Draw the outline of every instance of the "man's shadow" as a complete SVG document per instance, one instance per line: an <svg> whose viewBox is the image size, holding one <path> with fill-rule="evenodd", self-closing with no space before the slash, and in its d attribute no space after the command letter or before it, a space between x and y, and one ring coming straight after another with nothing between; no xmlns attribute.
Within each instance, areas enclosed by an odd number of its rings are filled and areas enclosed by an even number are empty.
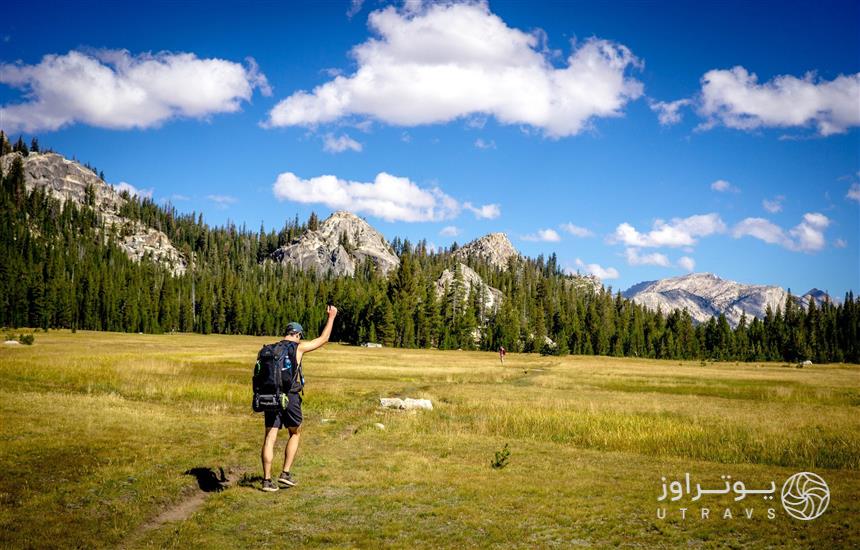
<svg viewBox="0 0 860 550"><path fill-rule="evenodd" d="M191 475L195 476L200 490L207 493L212 492L219 492L229 488L229 481L226 477L223 468L219 468L220 477L212 468L202 467L195 467L184 472L185 475Z"/></svg>

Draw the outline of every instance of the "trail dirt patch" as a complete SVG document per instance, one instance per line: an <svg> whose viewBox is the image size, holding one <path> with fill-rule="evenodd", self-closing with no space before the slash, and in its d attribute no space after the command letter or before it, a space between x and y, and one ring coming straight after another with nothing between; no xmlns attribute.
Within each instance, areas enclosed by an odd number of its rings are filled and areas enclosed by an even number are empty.
<svg viewBox="0 0 860 550"><path fill-rule="evenodd" d="M157 529L167 523L182 521L187 519L204 504L208 494L220 492L236 485L237 480L241 480L246 473L237 468L228 468L229 478L225 473L224 468L218 468L218 472L211 468L205 467L197 467L185 471L184 475L195 476L198 487L187 487L183 492L183 498L153 518L142 524L123 546L124 548L133 547L144 540L147 533Z"/></svg>

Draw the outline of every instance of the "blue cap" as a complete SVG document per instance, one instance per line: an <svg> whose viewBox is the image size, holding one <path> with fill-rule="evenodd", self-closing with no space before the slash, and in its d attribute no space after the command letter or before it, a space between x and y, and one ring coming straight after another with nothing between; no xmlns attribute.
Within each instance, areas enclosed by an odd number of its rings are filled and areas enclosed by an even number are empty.
<svg viewBox="0 0 860 550"><path fill-rule="evenodd" d="M286 329L287 334L296 333L303 335L304 331L303 332L303 328L299 323L295 322L292 322L287 325L287 331Z"/></svg>

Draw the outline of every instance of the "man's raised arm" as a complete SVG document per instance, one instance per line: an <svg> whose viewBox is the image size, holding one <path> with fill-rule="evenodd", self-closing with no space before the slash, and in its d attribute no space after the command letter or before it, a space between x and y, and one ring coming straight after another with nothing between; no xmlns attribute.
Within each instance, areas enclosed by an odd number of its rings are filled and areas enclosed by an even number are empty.
<svg viewBox="0 0 860 550"><path fill-rule="evenodd" d="M322 346L328 342L330 337L333 325L334 319L337 313L337 308L332 305L328 305L326 311L329 317L321 335L313 340L300 342L298 346L298 351L304 353L312 351Z"/></svg>

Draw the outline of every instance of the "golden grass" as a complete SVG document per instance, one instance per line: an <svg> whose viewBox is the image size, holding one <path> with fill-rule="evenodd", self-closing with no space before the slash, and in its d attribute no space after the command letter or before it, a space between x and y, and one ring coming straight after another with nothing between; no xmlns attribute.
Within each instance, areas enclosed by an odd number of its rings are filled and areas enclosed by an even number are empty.
<svg viewBox="0 0 860 550"><path fill-rule="evenodd" d="M250 412L250 372L257 349L270 339L257 337L50 332L37 334L34 347L0 347L0 546L130 546L231 548L286 545L361 547L428 545L434 547L493 546L734 546L859 545L860 535L853 521L860 509L860 368L849 365L818 365L801 369L775 364L698 363L587 357L556 358L509 354L504 368L492 353L357 348L332 344L306 358L305 433L296 467L300 487L270 495L242 485L208 496L203 507L184 521L143 529L161 511L196 491L194 479L183 473L193 467L232 467L252 485L257 471L262 419ZM824 516L807 524L786 517L706 521L658 520L655 515L660 477L691 473L712 483L726 473L758 484L803 470L813 470L824 476L832 488L832 503ZM427 397L435 402L432 412L404 413L377 410L379 396ZM489 467L491 457L507 442L512 450L510 467L497 471ZM718 505L741 509L729 499Z"/></svg>

